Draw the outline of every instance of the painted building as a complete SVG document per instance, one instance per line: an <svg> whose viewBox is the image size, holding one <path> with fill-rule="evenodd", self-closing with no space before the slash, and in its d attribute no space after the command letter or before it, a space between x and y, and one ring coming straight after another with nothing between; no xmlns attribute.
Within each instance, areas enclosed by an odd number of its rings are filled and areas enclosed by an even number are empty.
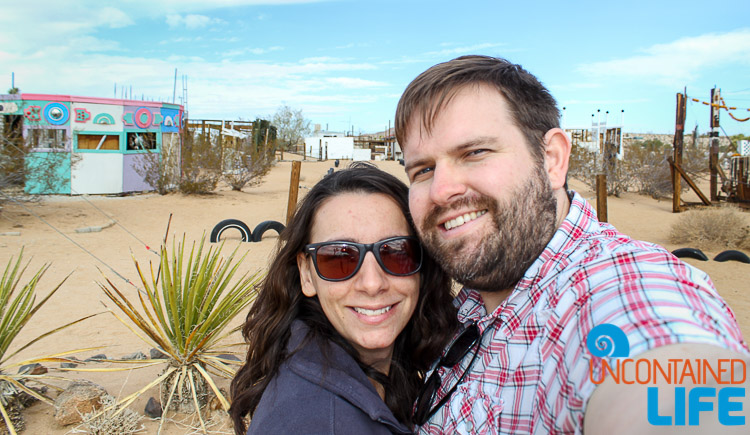
<svg viewBox="0 0 750 435"><path fill-rule="evenodd" d="M176 175L180 172L181 128L184 113L182 106L168 103L86 97L24 93L15 95L0 95L0 116L5 134L20 132L31 148L25 163L29 169L41 167L52 158L59 161L54 167L57 172L56 183L42 183L32 178L27 178L25 189L27 193L58 194L112 194L139 191L154 190L136 170L155 158Z"/></svg>

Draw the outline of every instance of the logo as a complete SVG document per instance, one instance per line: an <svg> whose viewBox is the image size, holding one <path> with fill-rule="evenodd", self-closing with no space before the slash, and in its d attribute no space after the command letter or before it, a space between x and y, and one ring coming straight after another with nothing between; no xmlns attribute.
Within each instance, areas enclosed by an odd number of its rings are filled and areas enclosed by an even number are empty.
<svg viewBox="0 0 750 435"><path fill-rule="evenodd" d="M745 397L745 388L736 386L746 381L746 365L743 359L721 359L713 360L697 358L671 358L666 361L647 358L630 358L630 344L627 336L621 328L612 324L601 324L593 328L586 339L586 345L590 353L594 356L589 363L589 379L595 384L600 384L609 376L617 384L626 384L655 385L647 387L647 417L650 424L657 426L700 426L702 412L718 411L718 420L720 424L727 426L745 425L745 417L737 414L743 411L743 403L735 399ZM674 405L672 413L660 414L659 405L660 397L662 401L669 399ZM709 384L727 385L720 388L705 386Z"/></svg>

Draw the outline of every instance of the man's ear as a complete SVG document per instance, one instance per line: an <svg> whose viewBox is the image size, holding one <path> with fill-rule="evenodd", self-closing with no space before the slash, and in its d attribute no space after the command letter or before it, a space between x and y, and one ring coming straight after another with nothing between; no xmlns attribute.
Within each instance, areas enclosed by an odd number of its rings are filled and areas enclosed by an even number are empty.
<svg viewBox="0 0 750 435"><path fill-rule="evenodd" d="M297 264L300 276L301 286L303 294L308 297L312 297L318 294L312 280L312 273L314 273L307 255L303 253L297 253Z"/></svg>
<svg viewBox="0 0 750 435"><path fill-rule="evenodd" d="M571 143L566 133L561 128L552 128L544 135L545 153L545 167L553 190L562 189L565 185L569 164L569 159L571 151Z"/></svg>

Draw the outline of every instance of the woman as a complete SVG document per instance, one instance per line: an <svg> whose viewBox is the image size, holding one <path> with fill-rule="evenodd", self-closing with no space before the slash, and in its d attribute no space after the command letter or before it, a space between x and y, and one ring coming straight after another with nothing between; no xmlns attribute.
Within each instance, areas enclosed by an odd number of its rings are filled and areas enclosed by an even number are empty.
<svg viewBox="0 0 750 435"><path fill-rule="evenodd" d="M248 433L410 433L410 413L424 374L456 329L457 322L450 292L450 281L419 246L408 210L407 187L396 178L370 165L358 164L327 176L313 187L299 205L293 218L281 235L276 255L243 327L243 334L249 345L247 360L232 381L232 406L230 410L237 435L245 434L245 414L252 416Z"/></svg>

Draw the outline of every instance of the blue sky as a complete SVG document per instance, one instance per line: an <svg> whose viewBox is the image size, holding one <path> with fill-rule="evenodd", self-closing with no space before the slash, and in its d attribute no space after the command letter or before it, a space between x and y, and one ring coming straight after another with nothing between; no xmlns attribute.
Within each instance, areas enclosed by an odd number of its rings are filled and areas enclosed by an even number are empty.
<svg viewBox="0 0 750 435"><path fill-rule="evenodd" d="M564 124L569 127L588 127L596 110L610 111L610 121L618 122L623 109L626 132L673 133L675 117L675 94L687 87L688 96L708 101L711 87L718 87L738 118L750 117L750 1L725 1L532 1L394 1L196 0L48 1L4 1L0 9L0 93L10 88L12 71L20 91L103 97L121 96L122 86L139 98L172 101L175 67L179 78L186 74L190 118L252 119L272 115L282 103L302 110L306 118L333 131L380 132L391 122L399 96L410 81L429 66L465 54L483 54L503 57L520 64L540 78L565 109ZM709 109L698 103L688 104L686 129L708 130ZM727 134L750 134L750 121L739 123L722 111L721 122ZM182 85L178 83L178 104Z"/></svg>

